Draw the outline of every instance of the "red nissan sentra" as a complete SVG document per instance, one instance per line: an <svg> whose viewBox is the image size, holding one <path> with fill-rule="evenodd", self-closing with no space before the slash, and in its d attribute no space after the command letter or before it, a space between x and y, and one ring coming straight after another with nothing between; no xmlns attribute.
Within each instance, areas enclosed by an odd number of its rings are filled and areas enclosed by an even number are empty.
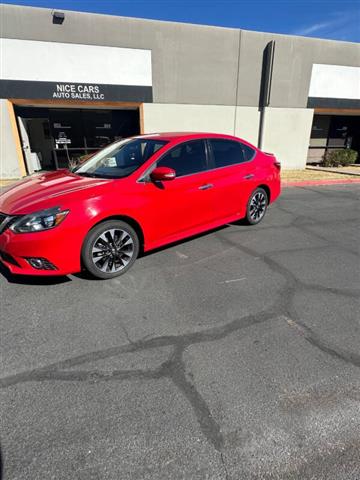
<svg viewBox="0 0 360 480"><path fill-rule="evenodd" d="M72 171L64 170L32 175L4 190L0 197L0 258L13 274L64 275L77 272L84 268L97 278L108 279L124 273L132 266L140 251L147 251L242 218L252 225L260 222L264 217L268 204L276 200L280 192L280 164L273 155L264 153L246 141L227 135L195 133L165 133L138 136L113 143L100 151Z"/></svg>

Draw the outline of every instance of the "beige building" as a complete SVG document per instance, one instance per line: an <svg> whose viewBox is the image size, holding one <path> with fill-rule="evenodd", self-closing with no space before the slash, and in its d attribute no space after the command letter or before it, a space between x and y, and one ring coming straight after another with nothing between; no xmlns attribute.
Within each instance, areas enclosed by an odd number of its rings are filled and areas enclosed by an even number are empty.
<svg viewBox="0 0 360 480"><path fill-rule="evenodd" d="M318 161L327 150L334 148L360 148L360 48L359 44L222 28L65 11L59 15L46 9L1 4L0 85L1 140L0 177L15 178L41 169L48 170L65 167L116 139L140 133L159 131L202 131L234 134L276 154L284 168L303 168L307 161Z"/></svg>

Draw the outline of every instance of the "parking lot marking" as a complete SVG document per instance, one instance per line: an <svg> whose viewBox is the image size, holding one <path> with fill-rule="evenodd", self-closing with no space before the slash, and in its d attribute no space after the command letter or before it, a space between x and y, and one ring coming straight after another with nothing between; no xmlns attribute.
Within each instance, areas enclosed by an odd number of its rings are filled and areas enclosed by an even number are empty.
<svg viewBox="0 0 360 480"><path fill-rule="evenodd" d="M225 284L235 282L241 281L246 279L246 277L242 277L237 279L232 279L226 280L222 282L218 282L221 284Z"/></svg>
<svg viewBox="0 0 360 480"><path fill-rule="evenodd" d="M176 251L177 256L180 258L186 259L189 258L188 256L180 252Z"/></svg>

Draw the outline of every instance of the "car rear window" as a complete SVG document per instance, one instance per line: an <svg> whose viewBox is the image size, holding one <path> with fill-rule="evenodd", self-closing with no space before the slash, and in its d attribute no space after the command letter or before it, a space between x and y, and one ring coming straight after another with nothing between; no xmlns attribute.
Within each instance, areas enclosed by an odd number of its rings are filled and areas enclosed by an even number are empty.
<svg viewBox="0 0 360 480"><path fill-rule="evenodd" d="M237 164L244 162L244 155L241 143L234 141L223 139L211 139L210 142L214 163L216 168L224 167Z"/></svg>
<svg viewBox="0 0 360 480"><path fill-rule="evenodd" d="M209 139L215 168L219 168L244 163L242 162L250 161L254 156L255 150L239 141L230 140L226 139Z"/></svg>
<svg viewBox="0 0 360 480"><path fill-rule="evenodd" d="M242 144L242 148L244 153L244 157L245 161L249 161L253 159L255 155L256 151L248 145Z"/></svg>

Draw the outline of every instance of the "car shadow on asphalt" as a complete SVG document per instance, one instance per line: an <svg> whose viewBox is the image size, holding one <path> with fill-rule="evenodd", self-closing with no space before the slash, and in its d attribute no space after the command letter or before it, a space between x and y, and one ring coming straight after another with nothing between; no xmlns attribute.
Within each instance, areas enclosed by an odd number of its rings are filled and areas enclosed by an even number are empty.
<svg viewBox="0 0 360 480"><path fill-rule="evenodd" d="M168 250L169 249L173 248L179 245L183 245L192 241L212 234L216 232L225 229L231 224L227 224L222 226L188 237L162 246L151 250L146 252L141 252L138 258L140 259L143 258L150 256L153 254Z"/></svg>
<svg viewBox="0 0 360 480"><path fill-rule="evenodd" d="M44 285L42 286L62 284L73 281L69 276L44 276L16 275L12 274L8 268L0 262L0 274L10 283L26 285ZM175 247L178 245L182 245L197 239L228 228L230 226L248 226L243 218L242 220L235 221L205 232L168 244L147 252L140 252L139 259L147 257L152 255ZM102 280L94 277L85 270L71 275L82 280L93 281L102 281Z"/></svg>
<svg viewBox="0 0 360 480"><path fill-rule="evenodd" d="M247 223L245 219L241 219L234 221L206 231L183 239L177 241L172 243L167 244L147 252L142 252L139 256L139 258L143 258L159 252L168 250L179 245L183 245L194 240L213 234L219 231L225 230L233 226L239 227L250 228L258 227L258 225L251 226Z"/></svg>
<svg viewBox="0 0 360 480"><path fill-rule="evenodd" d="M171 243L162 246L151 250L146 252L140 251L137 261L141 261L142 258L145 258L154 254L162 252L175 247L178 245L182 245L197 239L221 230L227 227L229 225L225 225L209 231L208 231ZM103 281L103 279L99 279L93 276L85 270L73 274L73 276L83 280L92 281Z"/></svg>

